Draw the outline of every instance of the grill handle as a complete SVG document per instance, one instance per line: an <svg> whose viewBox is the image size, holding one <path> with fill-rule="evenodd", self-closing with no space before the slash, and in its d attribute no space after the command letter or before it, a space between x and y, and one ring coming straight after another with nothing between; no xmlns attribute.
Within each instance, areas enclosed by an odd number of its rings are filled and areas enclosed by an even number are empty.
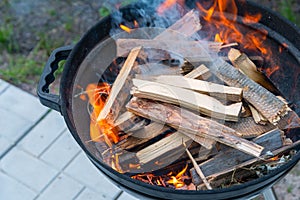
<svg viewBox="0 0 300 200"><path fill-rule="evenodd" d="M54 82L55 78L54 73L59 67L59 62L67 59L70 53L73 48L73 46L65 46L56 49L52 52L45 66L39 82L37 90L37 94L41 103L47 107L48 107L57 111L61 112L61 104L59 95L49 93L49 86Z"/></svg>

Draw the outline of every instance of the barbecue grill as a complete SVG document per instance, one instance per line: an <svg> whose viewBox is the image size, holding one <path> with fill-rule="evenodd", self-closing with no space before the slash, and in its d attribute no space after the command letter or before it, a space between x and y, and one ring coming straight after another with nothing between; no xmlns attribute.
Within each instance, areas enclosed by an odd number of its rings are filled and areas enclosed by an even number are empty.
<svg viewBox="0 0 300 200"><path fill-rule="evenodd" d="M285 176L297 163L300 160L299 145L295 148L298 152L292 159L282 166L266 175L239 185L235 185L228 188L195 191L185 190L176 190L152 185L130 178L130 176L118 172L103 162L103 158L100 154L95 143L85 141L90 141L89 130L89 121L90 117L86 103L78 98L74 98L79 92L89 84L93 82L97 83L103 81L102 73L106 76L105 81L112 84L116 76L115 71L105 70L114 60L116 52L113 43L115 37L121 37L124 33L117 27L120 23L119 16L113 14L104 18L91 28L74 47L72 46L61 47L53 51L46 65L38 86L38 95L42 104L61 113L63 116L68 127L74 138L87 155L93 164L116 184L125 190L142 198L157 199L243 199L252 197L264 191L265 196L272 195L270 188L279 180ZM284 44L284 50L280 52L274 52L271 58L273 63L265 62L261 70L267 73L275 63L283 67L269 74L269 78L278 89L279 93L288 99L293 110L299 115L300 113L300 83L299 79L300 65L300 29L272 11L266 8L249 1L237 0L238 16L235 22L239 26L245 27L245 31L254 29L263 32L267 31L267 37L264 43L276 50ZM158 28L167 28L170 24L163 19L151 17L159 4L152 4L136 3L120 9L118 14L122 13L122 20L132 22L135 20L139 22L140 28L147 28L156 26L156 20L162 21L164 27ZM58 67L58 63L62 60L67 60L61 79L59 96L49 93L49 86L55 80L54 73ZM243 23L243 16L250 13L254 15L260 13L261 17L258 23ZM201 1L186 0L183 5L188 9L197 8L197 2L204 3ZM288 132L288 136L295 141L299 140L299 129ZM228 19L232 18L232 13L227 13ZM151 31L150 31L147 37L151 37ZM134 34L127 37L135 37ZM216 14L215 18L220 17Z"/></svg>

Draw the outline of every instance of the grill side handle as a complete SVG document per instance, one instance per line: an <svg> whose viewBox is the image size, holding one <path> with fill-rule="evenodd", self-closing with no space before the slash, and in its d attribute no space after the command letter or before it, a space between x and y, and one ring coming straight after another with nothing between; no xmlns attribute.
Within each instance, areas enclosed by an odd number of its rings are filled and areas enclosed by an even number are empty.
<svg viewBox="0 0 300 200"><path fill-rule="evenodd" d="M67 59L69 55L73 48L73 46L64 46L54 50L51 54L45 66L39 82L37 90L37 94L41 103L45 106L55 110L61 112L61 105L60 96L55 94L51 94L49 88L50 85L54 82L55 78L54 73L59 67L59 62Z"/></svg>

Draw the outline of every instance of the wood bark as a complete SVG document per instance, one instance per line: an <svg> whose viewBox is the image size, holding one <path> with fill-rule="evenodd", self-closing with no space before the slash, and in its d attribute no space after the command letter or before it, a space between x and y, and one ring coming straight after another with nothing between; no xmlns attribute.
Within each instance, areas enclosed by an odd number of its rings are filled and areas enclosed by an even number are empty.
<svg viewBox="0 0 300 200"><path fill-rule="evenodd" d="M211 72L213 73L220 79L230 86L243 88L243 97L261 113L264 117L268 119L268 121L276 125L279 120L288 113L290 109L287 105L266 89L252 80L228 63L221 59L217 58L214 62L210 67Z"/></svg>
<svg viewBox="0 0 300 200"><path fill-rule="evenodd" d="M216 173L219 173L225 170L233 167L241 163L245 162L249 160L254 157L249 155L231 148L226 151L222 152L220 152L214 157L204 162L199 165L203 172L206 177ZM272 151L281 148L283 145L282 137L284 133L278 129L275 129L256 138L252 141L254 142L264 147L265 147L263 154L264 154L268 151ZM194 168L193 167L190 171L193 179L193 183L196 185L200 185L202 183L202 179L196 173Z"/></svg>
<svg viewBox="0 0 300 200"><path fill-rule="evenodd" d="M183 133L203 137L214 140L237 149L244 152L257 157L260 155L264 148L250 141L241 138L236 135L242 135L232 129L217 122L204 118L184 109L170 104L162 103L158 103L150 100L133 98L127 105L127 109L132 112L143 117L152 119L161 123L165 123Z"/></svg>

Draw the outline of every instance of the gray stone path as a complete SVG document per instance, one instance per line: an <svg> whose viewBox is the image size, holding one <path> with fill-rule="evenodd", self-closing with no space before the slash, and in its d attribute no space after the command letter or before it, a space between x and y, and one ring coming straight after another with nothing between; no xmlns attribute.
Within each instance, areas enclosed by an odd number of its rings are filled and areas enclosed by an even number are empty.
<svg viewBox="0 0 300 200"><path fill-rule="evenodd" d="M62 117L58 112L52 111L41 105L37 98L1 80L0 81L0 186L0 200L28 200L34 199L41 200L66 200L70 199L81 200L86 200L137 199L122 191L114 185L100 172L90 162L72 137L67 128Z"/></svg>

